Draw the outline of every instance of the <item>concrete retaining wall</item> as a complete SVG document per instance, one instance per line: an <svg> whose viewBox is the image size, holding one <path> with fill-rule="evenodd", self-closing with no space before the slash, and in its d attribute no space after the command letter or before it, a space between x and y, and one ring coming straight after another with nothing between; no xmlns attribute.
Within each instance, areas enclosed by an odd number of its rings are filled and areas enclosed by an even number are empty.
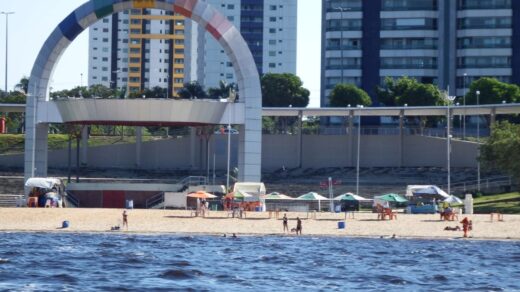
<svg viewBox="0 0 520 292"><path fill-rule="evenodd" d="M360 167L445 167L447 159L446 154L446 139L420 136L404 136L401 146L400 136L383 135L379 136L371 135L361 136L360 159ZM205 141L197 137L192 145L189 137L175 139L147 142L142 143L141 162L141 169L204 169L207 162ZM352 167L356 166L357 150L357 140L355 135L351 141L348 136L332 135L304 135L302 139L301 162L303 168L343 167ZM297 135L264 135L262 149L262 169L267 170L279 169L283 167L292 168L299 166L299 139ZM98 168L136 168L136 148L134 143L123 145L111 145L89 148L87 156L88 166ZM471 142L452 140L452 167L477 167L478 144ZM227 135L212 135L209 145L209 164L212 169L214 156L216 168L222 170L226 170L227 152ZM67 149L49 151L49 167L67 167ZM16 155L0 155L0 165L10 167L23 167L23 154ZM237 166L238 135L232 135L231 150L231 167ZM75 166L75 149L71 158Z"/></svg>

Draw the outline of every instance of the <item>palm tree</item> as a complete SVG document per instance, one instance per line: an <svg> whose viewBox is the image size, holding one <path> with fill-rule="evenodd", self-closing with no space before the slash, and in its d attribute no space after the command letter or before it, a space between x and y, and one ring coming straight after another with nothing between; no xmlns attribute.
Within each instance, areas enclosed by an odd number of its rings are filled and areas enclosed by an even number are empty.
<svg viewBox="0 0 520 292"><path fill-rule="evenodd" d="M22 91L26 94L28 93L28 87L29 81L28 77L25 76L21 78L18 84L15 85L15 90Z"/></svg>

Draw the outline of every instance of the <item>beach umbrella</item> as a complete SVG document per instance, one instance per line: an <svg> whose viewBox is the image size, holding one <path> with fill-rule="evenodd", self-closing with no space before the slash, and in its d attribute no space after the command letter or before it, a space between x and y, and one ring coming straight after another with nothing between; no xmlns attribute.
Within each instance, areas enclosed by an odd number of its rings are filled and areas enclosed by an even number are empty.
<svg viewBox="0 0 520 292"><path fill-rule="evenodd" d="M244 200L244 199L252 197L253 196L249 194L244 192L236 191L235 192L229 193L225 196L225 198L229 198L238 199Z"/></svg>
<svg viewBox="0 0 520 292"><path fill-rule="evenodd" d="M387 194L380 196L377 197L378 199L390 202L403 203L408 201L408 200L397 194L391 193L388 194Z"/></svg>
<svg viewBox="0 0 520 292"><path fill-rule="evenodd" d="M293 199L293 198L283 194L281 194L277 192L273 192L263 197L264 199L271 200L288 200Z"/></svg>
<svg viewBox="0 0 520 292"><path fill-rule="evenodd" d="M206 192L202 191L196 191L198 192L191 193L187 195L188 197L195 198L204 199L215 198L216 196Z"/></svg>
<svg viewBox="0 0 520 292"><path fill-rule="evenodd" d="M46 189L52 189L54 186L62 184L60 180L56 178L50 178L34 177L28 179L25 184L26 187L34 187Z"/></svg>
<svg viewBox="0 0 520 292"><path fill-rule="evenodd" d="M450 196L443 201L451 204L461 204L464 202L461 199L453 195Z"/></svg>

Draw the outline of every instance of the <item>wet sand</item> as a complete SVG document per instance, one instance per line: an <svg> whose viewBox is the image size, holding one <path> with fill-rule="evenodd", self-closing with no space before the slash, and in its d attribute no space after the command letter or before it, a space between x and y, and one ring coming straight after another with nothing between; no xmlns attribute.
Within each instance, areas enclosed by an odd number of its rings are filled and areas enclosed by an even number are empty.
<svg viewBox="0 0 520 292"><path fill-rule="evenodd" d="M316 213L316 219L311 219L311 214L288 212L289 222L289 228L296 227L296 216L302 217L303 235L326 236L391 237L394 233L398 238L459 238L463 235L462 231L444 231L445 226L453 227L462 225L456 221L440 221L438 215L418 215L398 214L397 220L377 220L377 214L371 213L356 213L354 218L346 218L346 229L338 229L338 221L344 221L345 213ZM274 211L271 219L268 212L247 212L246 217L241 219L228 217L228 212L212 211L205 217L192 217L191 211L177 210L135 210L127 210L129 223L128 232L125 227L120 232L145 233L220 234L265 235L283 235L282 220L283 212L279 214L279 219L274 218ZM0 231L48 232L111 232L111 226L122 225L122 209L86 209L0 208ZM504 215L504 222L490 221L490 215L468 215L469 219L473 220L473 230L470 234L473 239L503 240L507 239L520 240L520 215ZM63 229L61 228L63 221L69 221L70 227ZM457 219L462 220L465 214Z"/></svg>

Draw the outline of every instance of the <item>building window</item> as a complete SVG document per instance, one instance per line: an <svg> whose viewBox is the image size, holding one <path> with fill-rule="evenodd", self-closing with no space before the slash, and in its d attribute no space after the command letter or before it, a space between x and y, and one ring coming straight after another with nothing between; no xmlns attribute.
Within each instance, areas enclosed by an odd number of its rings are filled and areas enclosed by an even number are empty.
<svg viewBox="0 0 520 292"><path fill-rule="evenodd" d="M102 60L104 62L108 62L108 58L107 57L103 57Z"/></svg>
<svg viewBox="0 0 520 292"><path fill-rule="evenodd" d="M109 39L108 38L104 38L103 37L102 42L109 42Z"/></svg>
<svg viewBox="0 0 520 292"><path fill-rule="evenodd" d="M231 4L228 4L227 7L227 9L231 10L235 9L235 5Z"/></svg>
<svg viewBox="0 0 520 292"><path fill-rule="evenodd" d="M102 81L106 81L104 82L108 81L108 77L104 76L102 77Z"/></svg>
<svg viewBox="0 0 520 292"><path fill-rule="evenodd" d="M108 71L108 67L102 67L102 71L105 71L103 72Z"/></svg>
<svg viewBox="0 0 520 292"><path fill-rule="evenodd" d="M271 22L276 22L276 17L270 17L269 20Z"/></svg>
<svg viewBox="0 0 520 292"><path fill-rule="evenodd" d="M276 68L276 63L269 63L269 68Z"/></svg>
<svg viewBox="0 0 520 292"><path fill-rule="evenodd" d="M277 6L275 5L270 5L269 8L271 11L276 11L277 10Z"/></svg>
<svg viewBox="0 0 520 292"><path fill-rule="evenodd" d="M108 18L104 18L102 22L105 23L109 23L109 19Z"/></svg>

